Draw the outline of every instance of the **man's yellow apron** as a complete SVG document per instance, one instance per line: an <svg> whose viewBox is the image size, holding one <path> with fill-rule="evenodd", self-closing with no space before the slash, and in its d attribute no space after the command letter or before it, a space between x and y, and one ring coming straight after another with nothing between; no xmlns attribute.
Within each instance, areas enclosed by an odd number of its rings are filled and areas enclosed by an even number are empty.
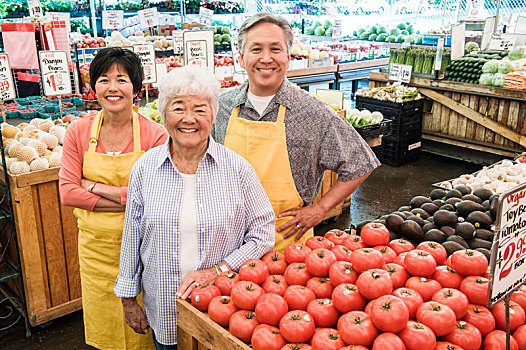
<svg viewBox="0 0 526 350"><path fill-rule="evenodd" d="M151 333L146 335L140 335L134 332L125 322L122 303L114 294L113 289L119 270L120 253L124 219L125 212L98 212L88 211L76 208L74 212L78 220L79 234L78 244L81 278L84 322L86 343L97 348L106 350L143 349L154 349ZM97 142L103 118L101 111L94 119L88 151L84 154L83 177L89 180L115 186L127 186L131 169L135 163L144 153L141 148L139 117L135 112L133 116L133 139L134 145L133 152L124 154L114 155L96 153Z"/></svg>
<svg viewBox="0 0 526 350"><path fill-rule="evenodd" d="M279 213L289 210L296 210L302 208L304 203L298 192L292 176L286 141L285 117L286 107L280 104L277 122L257 121L251 121L239 117L239 107L234 108L229 120L224 145L244 157L254 168L272 205L276 217L275 250L283 252L288 244L294 242L295 235L286 239L282 238L290 229L280 233L276 229L293 218L289 217L278 218ZM313 236L312 228L301 237L300 242L304 243L309 238Z"/></svg>

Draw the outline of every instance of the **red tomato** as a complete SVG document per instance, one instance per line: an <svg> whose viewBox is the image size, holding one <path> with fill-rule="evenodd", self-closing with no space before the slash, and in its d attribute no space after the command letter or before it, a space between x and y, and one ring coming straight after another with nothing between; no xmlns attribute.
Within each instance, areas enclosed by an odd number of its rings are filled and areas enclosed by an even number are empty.
<svg viewBox="0 0 526 350"><path fill-rule="evenodd" d="M460 274L466 276L472 276L483 275L486 271L488 267L488 261L486 257L481 253L477 251L469 249L464 250L460 250L455 252L451 255L451 263L453 268Z"/></svg>
<svg viewBox="0 0 526 350"><path fill-rule="evenodd" d="M351 258L351 262L355 270L359 273L371 269L381 268L385 264L381 253L371 248L364 248L353 251Z"/></svg>
<svg viewBox="0 0 526 350"><path fill-rule="evenodd" d="M513 338L517 341L519 348L519 350L526 350L526 325L522 325L518 327L513 334Z"/></svg>
<svg viewBox="0 0 526 350"><path fill-rule="evenodd" d="M407 350L413 350L434 349L436 343L436 339L435 335L431 329L424 324L413 321L408 321L406 326L398 335L405 345Z"/></svg>
<svg viewBox="0 0 526 350"><path fill-rule="evenodd" d="M521 306L525 311L526 309L526 290L517 289L511 296L511 300L515 302Z"/></svg>
<svg viewBox="0 0 526 350"><path fill-rule="evenodd" d="M191 301L192 305L202 311L208 311L208 305L212 298L221 295L220 289L213 285L208 285L206 286L200 286L194 289L191 294Z"/></svg>
<svg viewBox="0 0 526 350"><path fill-rule="evenodd" d="M252 282L248 281L238 281L234 286L231 291L231 296L232 300L238 308L245 310L254 310L258 299L261 295L265 294L264 290L258 285Z"/></svg>
<svg viewBox="0 0 526 350"><path fill-rule="evenodd" d="M283 316L279 323L279 328L281 332L283 337L289 342L295 342L297 343L306 342L313 336L315 328L315 324L313 318L310 314L305 311L298 310L294 310L287 313Z"/></svg>
<svg viewBox="0 0 526 350"><path fill-rule="evenodd" d="M284 299L286 300L290 310L306 310L309 302L316 299L315 295L313 291L303 286L299 285L292 285L287 288L284 295Z"/></svg>
<svg viewBox="0 0 526 350"><path fill-rule="evenodd" d="M334 287L333 287L329 278L317 277L313 277L307 282L306 287L312 290L318 299L321 298L330 298Z"/></svg>
<svg viewBox="0 0 526 350"><path fill-rule="evenodd" d="M348 237L344 240L343 245L350 249L352 251L354 251L362 248L366 248L367 246L363 241L360 236L354 235L349 235L349 237Z"/></svg>
<svg viewBox="0 0 526 350"><path fill-rule="evenodd" d="M369 302L368 302L364 310L364 312L368 314L369 315L371 315L372 308L374 300Z"/></svg>
<svg viewBox="0 0 526 350"><path fill-rule="evenodd" d="M254 350L280 350L287 342L281 334L279 329L275 327L267 325L261 324L254 329L251 340L252 346Z"/></svg>
<svg viewBox="0 0 526 350"><path fill-rule="evenodd" d="M310 350L312 349L311 345L303 343L289 343L282 347L281 350Z"/></svg>
<svg viewBox="0 0 526 350"><path fill-rule="evenodd" d="M336 256L330 250L323 248L319 248L311 251L306 258L305 262L308 272L314 276L321 277L328 277L330 267L333 263L337 261Z"/></svg>
<svg viewBox="0 0 526 350"><path fill-rule="evenodd" d="M407 350L403 342L396 334L390 333L382 333L375 339L373 345L372 350Z"/></svg>
<svg viewBox="0 0 526 350"><path fill-rule="evenodd" d="M332 298L334 305L340 312L345 313L352 311L358 311L362 310L365 304L365 300L359 292L357 287L352 284L341 284L334 289L332 294Z"/></svg>
<svg viewBox="0 0 526 350"><path fill-rule="evenodd" d="M448 341L452 343L460 346L466 350L478 350L482 342L482 336L479 330L473 325L467 322L461 320L461 321L456 322L454 329L452 332L442 337L443 340Z"/></svg>
<svg viewBox="0 0 526 350"><path fill-rule="evenodd" d="M251 339L254 329L260 324L256 317L254 312L245 310L241 310L236 312L230 317L229 324L229 329L232 334L244 342L249 343Z"/></svg>
<svg viewBox="0 0 526 350"><path fill-rule="evenodd" d="M280 252L275 251L271 251L265 255L262 259L263 262L266 263L269 269L269 273L273 275L283 275L288 264L287 263L284 254Z"/></svg>
<svg viewBox="0 0 526 350"><path fill-rule="evenodd" d="M316 331L313 337L311 342L312 346L312 350L337 350L346 346L340 335L339 331L335 329L329 328L324 328Z"/></svg>
<svg viewBox="0 0 526 350"><path fill-rule="evenodd" d="M387 245L395 251L398 256L402 253L410 251L414 249L415 249L414 245L410 242L405 239L396 239L391 241L391 242Z"/></svg>
<svg viewBox="0 0 526 350"><path fill-rule="evenodd" d="M416 249L407 253L404 262L404 266L409 274L420 277L431 277L436 269L436 262L434 257L430 253L420 250Z"/></svg>
<svg viewBox="0 0 526 350"><path fill-rule="evenodd" d="M479 276L467 276L461 283L460 290L466 295L468 299L471 304L487 305L487 296L489 283L489 279Z"/></svg>
<svg viewBox="0 0 526 350"><path fill-rule="evenodd" d="M457 345L447 342L442 341L436 343L436 346L434 350L464 350L464 349Z"/></svg>
<svg viewBox="0 0 526 350"><path fill-rule="evenodd" d="M307 311L313 318L317 327L332 327L336 325L338 319L340 314L334 305L332 299L316 299L309 302L307 307Z"/></svg>
<svg viewBox="0 0 526 350"><path fill-rule="evenodd" d="M269 274L269 269L267 265L262 261L258 259L249 259L244 263L239 270L239 276L241 280L245 281L249 281L253 282L257 284L261 284Z"/></svg>
<svg viewBox="0 0 526 350"><path fill-rule="evenodd" d="M445 265L450 267L453 268L451 262L452 255L449 255L444 264Z"/></svg>
<svg viewBox="0 0 526 350"><path fill-rule="evenodd" d="M524 309L518 304L510 300L509 305L509 321L510 329L512 332L525 323L526 318ZM506 330L505 306L505 302L501 301L494 306L491 310L496 322L496 329L502 330Z"/></svg>
<svg viewBox="0 0 526 350"><path fill-rule="evenodd" d="M368 348L360 345L348 345L350 346L343 347L338 350L368 350Z"/></svg>
<svg viewBox="0 0 526 350"><path fill-rule="evenodd" d="M333 252L336 257L338 261L346 261L350 262L351 261L352 251L348 248L342 245L336 245L331 251Z"/></svg>
<svg viewBox="0 0 526 350"><path fill-rule="evenodd" d="M349 234L343 231L336 229L332 229L327 232L324 236L324 237L332 242L336 245L343 245L343 241L349 236L351 236Z"/></svg>
<svg viewBox="0 0 526 350"><path fill-rule="evenodd" d="M322 248L329 250L330 250L334 247L334 243L327 239L321 236L314 236L307 239L306 243L304 244L313 250L317 249Z"/></svg>
<svg viewBox="0 0 526 350"><path fill-rule="evenodd" d="M394 263L405 267L405 258L409 252L403 252L397 256L393 262Z"/></svg>
<svg viewBox="0 0 526 350"><path fill-rule="evenodd" d="M370 246L389 245L389 230L383 224L379 223L369 223L364 225L360 232L360 235L364 243Z"/></svg>
<svg viewBox="0 0 526 350"><path fill-rule="evenodd" d="M288 305L284 298L278 294L270 293L266 293L259 298L256 305L255 312L257 316L260 323L274 326L278 325L280 320L288 311Z"/></svg>
<svg viewBox="0 0 526 350"><path fill-rule="evenodd" d="M436 281L428 278L423 277L419 277L413 276L415 277L410 277L407 281L405 286L412 289L416 290L422 297L425 302L431 300L433 294L440 290L441 288L440 284Z"/></svg>
<svg viewBox="0 0 526 350"><path fill-rule="evenodd" d="M378 331L367 313L360 311L352 311L343 315L342 315L338 321L337 327L343 340L347 344L361 345L369 348L378 334Z"/></svg>
<svg viewBox="0 0 526 350"><path fill-rule="evenodd" d="M380 331L385 332L397 333L404 328L409 320L409 311L403 300L391 295L384 295L373 301L370 315L374 324Z"/></svg>
<svg viewBox="0 0 526 350"><path fill-rule="evenodd" d="M442 265L437 267L435 273L433 273L432 278L433 279L440 283L441 287L448 288L460 289L460 285L462 281L463 277L459 274L453 269L446 265Z"/></svg>
<svg viewBox="0 0 526 350"><path fill-rule="evenodd" d="M225 295L229 296L232 288L236 282L238 282L240 279L238 274L234 272L223 272L216 278L215 285L215 286L219 288L221 295Z"/></svg>
<svg viewBox="0 0 526 350"><path fill-rule="evenodd" d="M285 291L288 287L288 284L284 276L280 275L269 275L265 280L261 286L267 294L268 293L274 293L279 295L282 296L284 295Z"/></svg>
<svg viewBox="0 0 526 350"><path fill-rule="evenodd" d="M239 310L232 301L230 297L226 296L217 296L210 300L208 307L208 314L211 319L216 322L222 326L228 326L230 317L234 313Z"/></svg>
<svg viewBox="0 0 526 350"><path fill-rule="evenodd" d="M439 243L431 241L427 241L420 243L416 248L416 249L425 251L432 255L434 257L437 266L442 265L445 261L447 257L447 253L444 247Z"/></svg>
<svg viewBox="0 0 526 350"><path fill-rule="evenodd" d="M306 285L307 282L312 276L308 271L304 263L292 263L286 268L284 276L286 280L289 285Z"/></svg>
<svg viewBox="0 0 526 350"><path fill-rule="evenodd" d="M397 255L395 251L391 248L387 246L374 246L373 249L378 250L382 255L385 264L392 263L396 257Z"/></svg>
<svg viewBox="0 0 526 350"><path fill-rule="evenodd" d="M454 311L448 306L432 301L421 304L417 310L416 319L420 322L431 328L436 336L443 336L453 331L455 326L456 320Z"/></svg>
<svg viewBox="0 0 526 350"><path fill-rule="evenodd" d="M297 242L296 242L289 244L285 249L285 258L287 263L290 264L297 262L298 263L302 263L304 262L306 257L311 250L312 249L307 246L303 245L304 244Z"/></svg>
<svg viewBox="0 0 526 350"><path fill-rule="evenodd" d="M337 261L330 266L329 273L329 277L332 285L335 287L343 283L349 283L354 284L358 278L358 274L353 268L351 263L346 261Z"/></svg>
<svg viewBox="0 0 526 350"><path fill-rule="evenodd" d="M460 319L466 315L468 308L469 302L466 296L461 292L459 290L447 288L443 288L432 296L432 300L448 306L455 312L456 319Z"/></svg>
<svg viewBox="0 0 526 350"><path fill-rule="evenodd" d="M483 337L495 329L495 320L493 314L485 307L481 305L469 304L467 312L463 319L465 321L473 325L478 328Z"/></svg>
<svg viewBox="0 0 526 350"><path fill-rule="evenodd" d="M358 278L356 282L359 291L366 299L370 300L374 300L383 295L390 294L393 290L393 284L390 277L388 272L380 269L369 269L371 270L364 271Z"/></svg>
<svg viewBox="0 0 526 350"><path fill-rule="evenodd" d="M484 350L506 350L506 332L499 330L494 330L487 335L484 340L483 347ZM517 342L511 335L510 340L510 350L520 350Z"/></svg>
<svg viewBox="0 0 526 350"><path fill-rule="evenodd" d="M389 274L393 283L393 289L395 289L403 287L410 275L406 272L405 268L397 264L393 263L390 263L383 266L382 269L386 270Z"/></svg>
<svg viewBox="0 0 526 350"><path fill-rule="evenodd" d="M410 319L415 319L417 310L420 305L423 304L423 300L420 294L416 291L412 289L408 288L398 288L391 294L399 298L404 302L408 309Z"/></svg>

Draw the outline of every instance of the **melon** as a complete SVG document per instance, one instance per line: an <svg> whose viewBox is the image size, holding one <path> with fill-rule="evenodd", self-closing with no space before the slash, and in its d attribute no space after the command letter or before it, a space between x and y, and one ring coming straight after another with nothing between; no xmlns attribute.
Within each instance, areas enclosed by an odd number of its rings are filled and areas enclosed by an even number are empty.
<svg viewBox="0 0 526 350"><path fill-rule="evenodd" d="M33 130L36 130L37 128L36 126L32 125L26 125L28 126L24 127L22 131L26 133L28 133Z"/></svg>
<svg viewBox="0 0 526 350"><path fill-rule="evenodd" d="M30 164L30 171L37 171L47 169L49 168L49 163L47 159L43 158L33 160Z"/></svg>
<svg viewBox="0 0 526 350"><path fill-rule="evenodd" d="M11 173L16 175L20 174L29 173L30 171L30 167L28 163L24 161L18 161L14 162L10 165L9 170Z"/></svg>
<svg viewBox="0 0 526 350"><path fill-rule="evenodd" d="M40 118L35 118L30 121L30 125L32 125L38 128L39 123L44 120Z"/></svg>
<svg viewBox="0 0 526 350"><path fill-rule="evenodd" d="M7 138L14 138L16 134L20 131L19 129L11 125L7 124L2 124L2 137Z"/></svg>
<svg viewBox="0 0 526 350"><path fill-rule="evenodd" d="M27 146L23 146L18 157L20 161L24 161L30 164L34 159L38 159L39 157L38 153L34 148Z"/></svg>
<svg viewBox="0 0 526 350"><path fill-rule="evenodd" d="M27 146L30 141L34 140L34 139L27 137L23 137L19 139L19 141L22 145Z"/></svg>
<svg viewBox="0 0 526 350"><path fill-rule="evenodd" d="M48 132L50 129L54 124L52 120L48 119L42 121L38 124L38 128L43 131Z"/></svg>
<svg viewBox="0 0 526 350"><path fill-rule="evenodd" d="M51 134L47 133L41 133L37 135L37 139L43 141L47 146L47 148L52 149L54 149L58 144L58 138L55 136Z"/></svg>
<svg viewBox="0 0 526 350"><path fill-rule="evenodd" d="M13 141L17 143L13 143L9 146L8 153L9 157L16 158L20 155L23 147L25 147L20 143L16 141Z"/></svg>
<svg viewBox="0 0 526 350"><path fill-rule="evenodd" d="M43 141L34 139L30 139L31 141L27 143L27 146L34 148L37 152L39 156L43 156L46 152L47 150L47 146Z"/></svg>
<svg viewBox="0 0 526 350"><path fill-rule="evenodd" d="M61 159L61 155L58 153L53 152L53 153L49 158L49 167L60 167L61 163L60 161Z"/></svg>

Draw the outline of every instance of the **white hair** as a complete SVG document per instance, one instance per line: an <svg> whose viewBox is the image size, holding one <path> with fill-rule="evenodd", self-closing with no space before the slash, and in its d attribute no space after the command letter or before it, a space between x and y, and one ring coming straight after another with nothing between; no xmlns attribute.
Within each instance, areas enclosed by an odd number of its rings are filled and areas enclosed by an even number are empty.
<svg viewBox="0 0 526 350"><path fill-rule="evenodd" d="M199 96L208 100L212 109L214 123L218 110L218 98L220 90L220 84L213 74L207 70L193 65L188 65L183 67L174 69L167 74L159 83L158 111L161 115L163 123L165 122L165 114L166 108L170 100L178 96L193 95Z"/></svg>

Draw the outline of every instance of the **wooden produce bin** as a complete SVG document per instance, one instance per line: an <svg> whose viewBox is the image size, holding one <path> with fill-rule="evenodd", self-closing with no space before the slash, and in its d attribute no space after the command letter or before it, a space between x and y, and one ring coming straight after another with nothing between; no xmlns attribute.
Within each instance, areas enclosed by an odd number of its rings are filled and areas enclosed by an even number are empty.
<svg viewBox="0 0 526 350"><path fill-rule="evenodd" d="M26 300L28 321L33 326L39 325L82 308L80 279L77 244L78 236L77 221L73 214L73 208L63 206L60 202L58 179L59 168L54 168L15 176L9 176L17 234L24 288Z"/></svg>
<svg viewBox="0 0 526 350"><path fill-rule="evenodd" d="M508 157L512 157L526 149L526 91L507 89L481 85L420 78L412 78L409 85L419 88L420 92L427 98L424 108L422 135L423 139ZM384 86L388 81L388 73L370 73L370 87Z"/></svg>
<svg viewBox="0 0 526 350"><path fill-rule="evenodd" d="M210 319L207 313L202 312L185 300L177 299L176 303L178 324L177 322L177 341L178 349L183 350L250 350L251 347L232 335L229 331Z"/></svg>

